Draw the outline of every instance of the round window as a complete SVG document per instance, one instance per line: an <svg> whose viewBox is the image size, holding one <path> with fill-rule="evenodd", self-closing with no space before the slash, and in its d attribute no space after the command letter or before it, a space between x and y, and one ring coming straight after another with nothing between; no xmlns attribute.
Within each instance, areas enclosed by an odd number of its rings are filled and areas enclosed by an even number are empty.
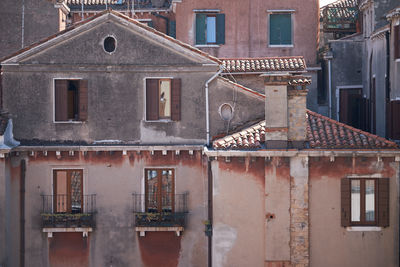
<svg viewBox="0 0 400 267"><path fill-rule="evenodd" d="M109 36L104 39L104 50L109 53L111 53L115 51L116 47L116 41L114 37L110 36Z"/></svg>
<svg viewBox="0 0 400 267"><path fill-rule="evenodd" d="M228 121L232 119L233 115L233 108L230 104L224 103L226 104L222 104L219 108L219 113L222 119L226 121Z"/></svg>

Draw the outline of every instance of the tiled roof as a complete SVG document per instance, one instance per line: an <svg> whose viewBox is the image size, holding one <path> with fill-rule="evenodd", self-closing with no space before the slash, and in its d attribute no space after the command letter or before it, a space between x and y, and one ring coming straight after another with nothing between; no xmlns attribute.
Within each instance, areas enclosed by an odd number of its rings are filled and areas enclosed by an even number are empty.
<svg viewBox="0 0 400 267"><path fill-rule="evenodd" d="M305 71L306 67L305 61L303 57L267 57L265 58L221 58L222 63L225 69L225 72L241 72L245 73L258 72L284 71Z"/></svg>
<svg viewBox="0 0 400 267"><path fill-rule="evenodd" d="M311 149L394 149L398 148L397 144L383 138L360 130L336 121L314 112L307 110L307 135L306 140ZM266 129L265 124L265 120L263 120L241 131L216 140L212 143L215 149L257 149L262 148L265 140L265 135Z"/></svg>
<svg viewBox="0 0 400 267"><path fill-rule="evenodd" d="M0 60L0 62L7 60L25 52L44 43L57 37L73 30L98 18L108 13L110 13L116 16L132 23L146 30L164 38L189 50L207 58L219 64L223 63L219 59L190 45L176 39L154 29L134 19L128 17L118 12L108 9L88 18L85 20L74 24L66 29L48 37L38 42L24 48Z"/></svg>

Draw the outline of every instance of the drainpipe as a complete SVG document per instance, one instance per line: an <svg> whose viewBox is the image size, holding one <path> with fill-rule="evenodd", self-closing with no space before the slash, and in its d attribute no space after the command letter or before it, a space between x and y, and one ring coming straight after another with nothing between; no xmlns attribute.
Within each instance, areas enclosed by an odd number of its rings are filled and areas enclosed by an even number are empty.
<svg viewBox="0 0 400 267"><path fill-rule="evenodd" d="M25 180L26 168L26 164L25 159L21 160L21 164L20 169L21 167L20 180L20 267L24 267L25 265L25 213Z"/></svg>
<svg viewBox="0 0 400 267"><path fill-rule="evenodd" d="M21 49L24 48L24 26L25 20L24 22L25 16L25 1L23 0L22 3L22 18L21 33Z"/></svg>
<svg viewBox="0 0 400 267"><path fill-rule="evenodd" d="M328 90L329 108L329 118L332 118L332 79L331 74L332 76L331 65L331 61L333 58L333 53L330 51L325 53L323 58L328 61ZM340 118L336 118L337 120Z"/></svg>
<svg viewBox="0 0 400 267"><path fill-rule="evenodd" d="M215 78L221 74L223 70L223 66L221 64L219 71L212 76L205 84L205 88L206 106L206 139L207 141L206 145L209 146L210 142L210 135L209 116L209 98L208 93L209 83L213 81Z"/></svg>
<svg viewBox="0 0 400 267"><path fill-rule="evenodd" d="M208 176L208 221L206 225L206 235L208 238L208 267L212 267L212 236L213 216L213 189L212 170L211 166L212 162L211 158L207 155L207 162L208 172L207 170Z"/></svg>

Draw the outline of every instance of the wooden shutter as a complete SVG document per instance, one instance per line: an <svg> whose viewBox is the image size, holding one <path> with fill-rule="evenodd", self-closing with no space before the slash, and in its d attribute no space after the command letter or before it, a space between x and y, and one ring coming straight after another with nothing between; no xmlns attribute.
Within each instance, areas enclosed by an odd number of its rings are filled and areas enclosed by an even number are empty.
<svg viewBox="0 0 400 267"><path fill-rule="evenodd" d="M400 58L400 25L395 25L393 29L394 31L394 57L395 59Z"/></svg>
<svg viewBox="0 0 400 267"><path fill-rule="evenodd" d="M281 33L281 44L285 45L289 45L292 44L292 30L291 19L291 15L290 13L288 14L281 14L281 29L280 27Z"/></svg>
<svg viewBox="0 0 400 267"><path fill-rule="evenodd" d="M148 21L147 25L152 28L154 28L154 24L152 20L150 21Z"/></svg>
<svg viewBox="0 0 400 267"><path fill-rule="evenodd" d="M393 139L400 140L400 115L399 117L400 111L400 101L391 101L390 104L390 111L391 117L390 115L391 121L390 120L391 137Z"/></svg>
<svg viewBox="0 0 400 267"><path fill-rule="evenodd" d="M217 44L225 44L225 14L217 14L216 17L216 34L217 34L216 38Z"/></svg>
<svg viewBox="0 0 400 267"><path fill-rule="evenodd" d="M68 97L67 96L68 84L68 80L55 80L55 121L67 121L68 119L68 110L67 101Z"/></svg>
<svg viewBox="0 0 400 267"><path fill-rule="evenodd" d="M197 13L196 16L196 44L205 44L206 42L205 36L206 24L206 14Z"/></svg>
<svg viewBox="0 0 400 267"><path fill-rule="evenodd" d="M377 179L378 183L378 226L386 227L389 226L389 178L379 178L381 179Z"/></svg>
<svg viewBox="0 0 400 267"><path fill-rule="evenodd" d="M86 80L80 80L79 83L79 87L78 92L79 98L78 102L79 106L79 120L84 121L86 121L88 116L88 81Z"/></svg>
<svg viewBox="0 0 400 267"><path fill-rule="evenodd" d="M172 38L176 38L176 21L170 21L169 26L169 36L174 37Z"/></svg>
<svg viewBox="0 0 400 267"><path fill-rule="evenodd" d="M158 89L159 80L157 79L147 79L146 82L146 120L157 120L160 118L158 117L159 111L158 107L159 103L159 92L158 94L159 88Z"/></svg>
<svg viewBox="0 0 400 267"><path fill-rule="evenodd" d="M290 12L285 14L270 14L270 44L273 45L288 45L292 44L291 16Z"/></svg>
<svg viewBox="0 0 400 267"><path fill-rule="evenodd" d="M181 79L173 79L171 82L171 120L176 121L182 120L181 119Z"/></svg>
<svg viewBox="0 0 400 267"><path fill-rule="evenodd" d="M351 207L351 194L350 179L346 178L342 178L341 181L341 226L345 227L350 225Z"/></svg>

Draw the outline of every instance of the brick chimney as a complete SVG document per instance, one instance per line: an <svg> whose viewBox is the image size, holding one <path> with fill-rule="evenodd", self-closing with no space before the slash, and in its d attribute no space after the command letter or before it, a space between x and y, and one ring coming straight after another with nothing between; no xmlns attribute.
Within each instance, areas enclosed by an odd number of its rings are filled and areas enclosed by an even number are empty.
<svg viewBox="0 0 400 267"><path fill-rule="evenodd" d="M311 83L311 78L298 75L291 75L288 73L272 73L264 75L265 93L266 97L265 108L266 129L265 140L267 149L273 149L304 148L306 137L306 129L307 125L306 114L306 102L307 92L306 85Z"/></svg>

